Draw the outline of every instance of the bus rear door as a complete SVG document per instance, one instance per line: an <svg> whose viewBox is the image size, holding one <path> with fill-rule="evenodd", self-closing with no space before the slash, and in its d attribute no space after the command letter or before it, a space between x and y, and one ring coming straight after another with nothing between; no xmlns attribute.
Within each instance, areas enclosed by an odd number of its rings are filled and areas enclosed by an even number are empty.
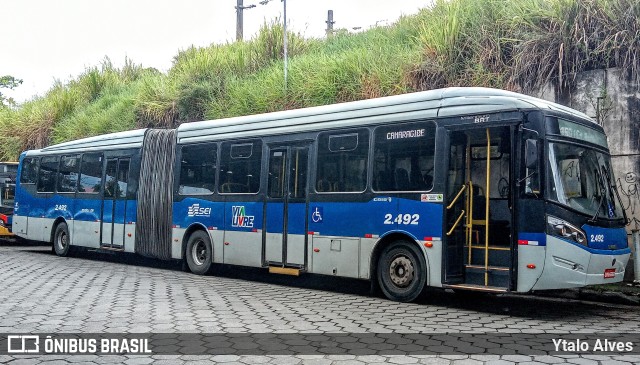
<svg viewBox="0 0 640 365"><path fill-rule="evenodd" d="M104 196L102 214L102 233L101 244L102 248L123 249L124 247L125 225L127 221L126 213L127 197L127 190L130 160L127 158L109 158L106 162L106 166L103 190Z"/></svg>

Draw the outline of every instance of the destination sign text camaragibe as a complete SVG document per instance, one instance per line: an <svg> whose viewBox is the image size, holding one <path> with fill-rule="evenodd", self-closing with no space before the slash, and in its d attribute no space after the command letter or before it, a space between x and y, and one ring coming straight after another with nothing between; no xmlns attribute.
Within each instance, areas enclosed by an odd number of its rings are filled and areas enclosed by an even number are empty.
<svg viewBox="0 0 640 365"><path fill-rule="evenodd" d="M425 134L425 129L419 129L415 130L400 131L394 132L388 132L386 135L387 140L413 138L423 137Z"/></svg>

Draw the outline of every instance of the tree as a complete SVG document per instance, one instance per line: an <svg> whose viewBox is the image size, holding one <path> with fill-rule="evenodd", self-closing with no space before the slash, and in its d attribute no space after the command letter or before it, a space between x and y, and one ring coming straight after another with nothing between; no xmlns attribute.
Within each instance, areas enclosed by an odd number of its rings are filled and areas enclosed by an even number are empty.
<svg viewBox="0 0 640 365"><path fill-rule="evenodd" d="M11 90L22 84L23 80L14 77L9 75L5 75L0 77L0 89L6 88ZM0 91L0 108L4 108L10 106L15 105L15 101L11 98L6 98Z"/></svg>

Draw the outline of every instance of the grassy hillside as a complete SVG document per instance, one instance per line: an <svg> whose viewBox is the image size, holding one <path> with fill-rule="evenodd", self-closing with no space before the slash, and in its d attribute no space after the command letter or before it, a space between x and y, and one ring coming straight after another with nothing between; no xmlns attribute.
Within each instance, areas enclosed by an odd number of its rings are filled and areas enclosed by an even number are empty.
<svg viewBox="0 0 640 365"><path fill-rule="evenodd" d="M87 136L142 127L175 127L180 123L356 100L448 86L488 86L528 92L550 81L563 86L570 86L576 73L584 70L608 67L621 67L640 86L640 3L636 0L440 0L417 15L401 18L394 26L375 28L357 35L340 32L327 39L305 39L299 34L289 33L289 81L286 88L283 82L282 43L283 28L276 22L264 25L256 38L246 42L187 49L174 56L172 68L165 74L128 61L120 70L106 60L100 65L89 69L67 84L56 84L45 95L24 103L18 109L0 109L0 159L16 159L20 151Z"/></svg>

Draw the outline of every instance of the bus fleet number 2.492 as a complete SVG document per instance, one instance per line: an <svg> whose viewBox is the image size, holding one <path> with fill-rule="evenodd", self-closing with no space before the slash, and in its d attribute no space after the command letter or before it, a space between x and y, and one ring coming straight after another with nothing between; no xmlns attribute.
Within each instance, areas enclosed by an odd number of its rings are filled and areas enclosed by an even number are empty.
<svg viewBox="0 0 640 365"><path fill-rule="evenodd" d="M384 224L388 224L389 225L393 224L408 225L419 225L420 214L399 214L394 218L392 214L385 214Z"/></svg>

